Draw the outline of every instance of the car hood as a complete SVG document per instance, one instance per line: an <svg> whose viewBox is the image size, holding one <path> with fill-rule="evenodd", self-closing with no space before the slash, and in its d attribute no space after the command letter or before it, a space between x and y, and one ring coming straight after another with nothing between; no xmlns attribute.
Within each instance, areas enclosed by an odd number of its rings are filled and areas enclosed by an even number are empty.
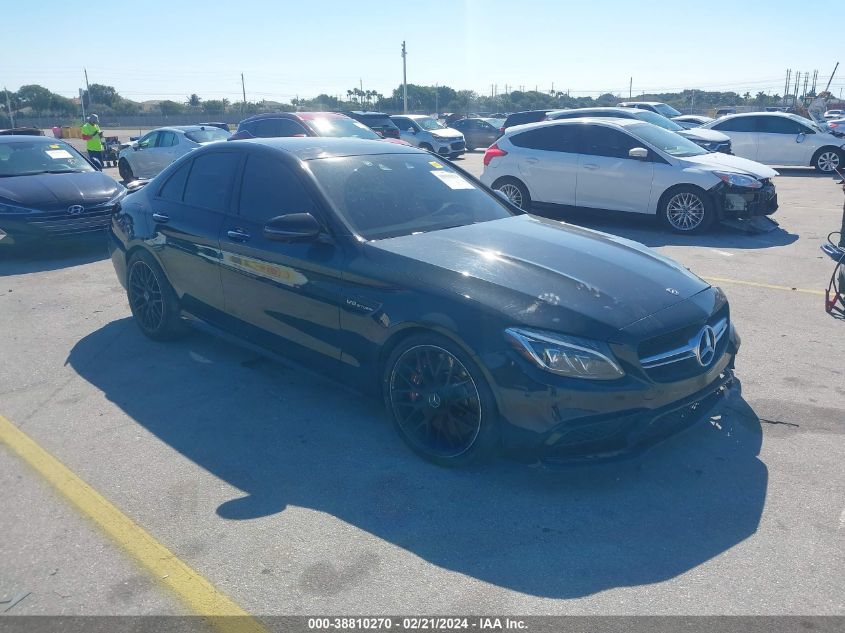
<svg viewBox="0 0 845 633"><path fill-rule="evenodd" d="M708 142L727 142L731 138L723 133L714 130L697 127L696 128L686 129L677 131L677 133L691 140L696 140Z"/></svg>
<svg viewBox="0 0 845 633"><path fill-rule="evenodd" d="M778 175L778 172L771 168L758 162L732 155L716 152L696 156L684 157L683 160L688 162L707 167L727 170L751 175L757 178L771 178Z"/></svg>
<svg viewBox="0 0 845 633"><path fill-rule="evenodd" d="M448 127L443 129L429 130L434 135L446 138L454 138L456 139L464 137L461 131Z"/></svg>
<svg viewBox="0 0 845 633"><path fill-rule="evenodd" d="M74 204L90 205L105 202L114 197L123 187L103 172L89 172L58 174L43 174L0 178L0 201L29 208L44 209L62 208Z"/></svg>
<svg viewBox="0 0 845 633"><path fill-rule="evenodd" d="M405 262L381 261L384 266L403 271L417 282L439 287L500 312L510 322L598 338L611 338L616 331L705 290L709 285L676 263L633 241L529 215L442 230L376 241L368 243L374 258L389 253L403 257Z"/></svg>

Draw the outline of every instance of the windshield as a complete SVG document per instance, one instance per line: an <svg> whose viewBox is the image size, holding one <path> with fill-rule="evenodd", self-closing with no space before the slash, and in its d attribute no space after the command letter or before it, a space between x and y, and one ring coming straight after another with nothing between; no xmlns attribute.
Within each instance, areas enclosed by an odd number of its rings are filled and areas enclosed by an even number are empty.
<svg viewBox="0 0 845 633"><path fill-rule="evenodd" d="M672 156L681 158L706 154L709 153L699 146L674 132L644 123L639 123L625 127L627 131L654 147Z"/></svg>
<svg viewBox="0 0 845 633"><path fill-rule="evenodd" d="M337 158L317 159L308 162L311 170L340 215L352 226L356 233L369 240L386 238L431 231L500 219L513 215L505 203L428 154L385 154ZM415 192L411 197L406 192Z"/></svg>
<svg viewBox="0 0 845 633"><path fill-rule="evenodd" d="M659 104L655 104L654 107L658 112L665 117L673 117L681 115L679 111L666 104L661 103Z"/></svg>
<svg viewBox="0 0 845 633"><path fill-rule="evenodd" d="M381 138L379 135L366 126L350 118L332 117L316 117L305 121L316 131L318 135L326 137L352 137L356 138L377 140Z"/></svg>
<svg viewBox="0 0 845 633"><path fill-rule="evenodd" d="M432 130L445 129L446 126L443 125L434 119L430 117L423 117L421 118L414 119L414 122L420 127L425 130Z"/></svg>
<svg viewBox="0 0 845 633"><path fill-rule="evenodd" d="M670 120L663 116L650 111L642 110L638 110L636 113L636 118L647 122L662 128L673 131L683 130L684 128L675 122Z"/></svg>
<svg viewBox="0 0 845 633"><path fill-rule="evenodd" d="M33 175L43 173L61 173L95 171L93 167L71 146L65 143L47 139L41 140L27 140L0 143L0 177Z"/></svg>
<svg viewBox="0 0 845 633"><path fill-rule="evenodd" d="M486 118L482 120L487 122L494 127L498 129L504 126L505 119L499 118Z"/></svg>
<svg viewBox="0 0 845 633"><path fill-rule="evenodd" d="M230 133L218 128L208 128L203 130L190 131L185 133L186 138L197 143L205 143L215 141L227 140L232 135Z"/></svg>

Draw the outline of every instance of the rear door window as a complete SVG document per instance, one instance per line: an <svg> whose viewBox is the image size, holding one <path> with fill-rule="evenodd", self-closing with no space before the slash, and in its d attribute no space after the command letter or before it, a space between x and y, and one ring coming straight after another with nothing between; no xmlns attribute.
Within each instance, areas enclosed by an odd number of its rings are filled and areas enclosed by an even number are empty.
<svg viewBox="0 0 845 633"><path fill-rule="evenodd" d="M509 140L516 146L530 149L568 153L579 153L579 125L566 124L568 125L551 125L541 127L514 135Z"/></svg>
<svg viewBox="0 0 845 633"><path fill-rule="evenodd" d="M300 135L307 135L306 129L295 120L283 118L275 119L269 118L267 119L261 119L253 122L250 131L254 136L264 138L290 137Z"/></svg>
<svg viewBox="0 0 845 633"><path fill-rule="evenodd" d="M712 129L720 131L745 132L753 132L757 131L757 119L760 117L738 117L722 121L714 125Z"/></svg>
<svg viewBox="0 0 845 633"><path fill-rule="evenodd" d="M221 212L227 210L233 180L241 158L240 152L216 152L202 155L195 158L185 187L184 202L190 205Z"/></svg>

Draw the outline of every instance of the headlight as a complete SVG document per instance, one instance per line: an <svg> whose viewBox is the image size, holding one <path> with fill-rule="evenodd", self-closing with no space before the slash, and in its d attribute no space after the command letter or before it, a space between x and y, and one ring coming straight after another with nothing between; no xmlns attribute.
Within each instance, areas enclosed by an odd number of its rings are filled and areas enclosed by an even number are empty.
<svg viewBox="0 0 845 633"><path fill-rule="evenodd" d="M542 369L562 376L595 380L611 380L623 377L625 373L616 361L608 345L604 343L556 333L545 333L517 328L508 328L506 333L514 347L525 357Z"/></svg>
<svg viewBox="0 0 845 633"><path fill-rule="evenodd" d="M712 172L726 184L742 187L754 189L762 188L763 184L758 180L748 175L725 172Z"/></svg>

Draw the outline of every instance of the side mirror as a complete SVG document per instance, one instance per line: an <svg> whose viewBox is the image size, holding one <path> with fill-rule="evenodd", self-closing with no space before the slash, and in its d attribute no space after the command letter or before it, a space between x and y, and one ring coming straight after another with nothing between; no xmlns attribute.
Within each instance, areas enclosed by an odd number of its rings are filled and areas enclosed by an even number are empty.
<svg viewBox="0 0 845 633"><path fill-rule="evenodd" d="M409 131L412 134L416 135L417 134L417 130L414 128L409 128L408 132Z"/></svg>
<svg viewBox="0 0 845 633"><path fill-rule="evenodd" d="M806 138L805 134L802 130L801 132L799 132L796 138L796 142L798 143L802 143L805 139Z"/></svg>
<svg viewBox="0 0 845 633"><path fill-rule="evenodd" d="M309 213L292 213L272 218L264 225L263 236L268 240L279 241L313 240L320 235L322 228L317 220Z"/></svg>
<svg viewBox="0 0 845 633"><path fill-rule="evenodd" d="M628 155L630 158L638 160L645 160L649 157L648 149L640 147L636 147L629 150Z"/></svg>

